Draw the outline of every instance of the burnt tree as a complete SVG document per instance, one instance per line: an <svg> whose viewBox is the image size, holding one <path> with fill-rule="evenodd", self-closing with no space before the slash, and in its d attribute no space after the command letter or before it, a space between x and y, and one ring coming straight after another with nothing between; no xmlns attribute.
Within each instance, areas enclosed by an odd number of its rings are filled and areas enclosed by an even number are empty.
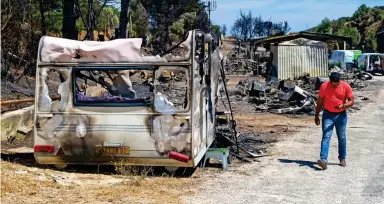
<svg viewBox="0 0 384 204"><path fill-rule="evenodd" d="M121 8L120 17L119 34L119 38L125 38L129 37L127 35L128 15L128 10L130 2L130 0L121 0Z"/></svg>
<svg viewBox="0 0 384 204"><path fill-rule="evenodd" d="M46 21L45 16L45 9L44 5L43 0L39 0L39 8L41 19L41 31L43 36L46 35L47 31Z"/></svg>
<svg viewBox="0 0 384 204"><path fill-rule="evenodd" d="M72 39L77 40L77 35L76 22L77 16L75 12L75 1L77 0L63 0L63 26L62 30L63 38Z"/></svg>

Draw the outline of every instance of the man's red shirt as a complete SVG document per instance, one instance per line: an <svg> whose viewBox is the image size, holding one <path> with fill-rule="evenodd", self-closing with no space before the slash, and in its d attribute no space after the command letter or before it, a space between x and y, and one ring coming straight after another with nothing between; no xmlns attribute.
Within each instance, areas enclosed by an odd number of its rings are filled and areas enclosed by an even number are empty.
<svg viewBox="0 0 384 204"><path fill-rule="evenodd" d="M334 88L329 80L321 85L319 92L319 97L323 97L324 99L324 109L325 109L330 112L341 112L346 110L344 109L336 109L335 107L346 103L347 102L347 98L352 98L353 94L351 86L347 83L343 81L340 81L339 85L335 88Z"/></svg>

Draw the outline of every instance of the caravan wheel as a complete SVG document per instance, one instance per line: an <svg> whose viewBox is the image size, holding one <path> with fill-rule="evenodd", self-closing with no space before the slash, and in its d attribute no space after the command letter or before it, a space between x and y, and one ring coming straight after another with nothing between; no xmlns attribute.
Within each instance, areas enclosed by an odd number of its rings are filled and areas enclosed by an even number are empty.
<svg viewBox="0 0 384 204"><path fill-rule="evenodd" d="M175 177L191 177L196 170L198 168L192 167L165 167L166 171L170 174Z"/></svg>
<svg viewBox="0 0 384 204"><path fill-rule="evenodd" d="M56 169L61 170L65 169L68 165L66 164L56 164L54 165L53 165Z"/></svg>

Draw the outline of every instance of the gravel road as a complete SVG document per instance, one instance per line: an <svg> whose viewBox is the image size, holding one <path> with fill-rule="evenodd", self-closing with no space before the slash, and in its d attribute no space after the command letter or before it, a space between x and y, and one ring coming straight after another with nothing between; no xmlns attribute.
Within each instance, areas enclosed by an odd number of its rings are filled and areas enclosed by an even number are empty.
<svg viewBox="0 0 384 204"><path fill-rule="evenodd" d="M384 88L383 86L376 96L371 98L361 110L349 115L349 120L347 128L347 167L343 168L337 165L337 139L335 132L332 138L329 159L330 164L327 170L323 171L318 168L316 162L319 156L321 136L321 128L313 124L302 131L277 143L273 148L271 157L260 158L260 162L232 167L224 173L219 172L215 174L210 173L202 174L203 182L200 186L199 193L183 198L186 203L274 203L349 203L364 204L369 203L376 204L380 203L384 204ZM375 77L375 80L384 81L384 77Z"/></svg>

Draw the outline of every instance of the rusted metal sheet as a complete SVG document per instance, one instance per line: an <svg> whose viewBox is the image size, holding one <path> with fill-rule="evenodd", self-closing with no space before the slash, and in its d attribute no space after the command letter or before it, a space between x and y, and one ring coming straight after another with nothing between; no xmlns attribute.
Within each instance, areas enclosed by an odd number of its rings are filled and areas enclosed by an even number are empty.
<svg viewBox="0 0 384 204"><path fill-rule="evenodd" d="M27 98L27 99L11 100L5 101L1 101L0 104L1 106L14 105L22 103L33 102L36 100L33 98ZM51 98L52 100L56 100L60 99L60 96L52 96Z"/></svg>
<svg viewBox="0 0 384 204"><path fill-rule="evenodd" d="M274 57L273 64L277 67L279 80L291 78L293 79L303 75L303 74L308 73L314 77L322 76L321 77L327 76L328 65L327 50L327 46L321 45L278 45L277 50L272 50L272 52L275 52Z"/></svg>

